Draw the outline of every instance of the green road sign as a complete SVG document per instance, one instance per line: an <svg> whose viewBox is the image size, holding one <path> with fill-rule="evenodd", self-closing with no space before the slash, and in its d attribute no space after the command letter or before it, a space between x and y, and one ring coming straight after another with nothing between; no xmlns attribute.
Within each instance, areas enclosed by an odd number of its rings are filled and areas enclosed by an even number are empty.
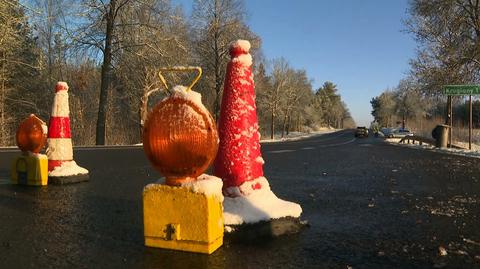
<svg viewBox="0 0 480 269"><path fill-rule="evenodd" d="M443 94L448 95L480 95L480 85L447 85L443 87Z"/></svg>

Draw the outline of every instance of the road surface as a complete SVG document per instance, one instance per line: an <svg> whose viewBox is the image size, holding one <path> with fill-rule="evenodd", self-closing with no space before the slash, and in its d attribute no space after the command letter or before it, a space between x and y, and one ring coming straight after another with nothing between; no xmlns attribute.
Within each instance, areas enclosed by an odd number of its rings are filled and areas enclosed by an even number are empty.
<svg viewBox="0 0 480 269"><path fill-rule="evenodd" d="M210 256L143 247L143 236L141 194L144 186L160 177L149 165L140 147L103 148L99 149L75 149L75 161L90 170L90 182L64 186L51 186L40 188L10 185L8 181L8 165L15 154L12 150L0 152L0 268L350 268L480 268L480 231L479 227L480 159L463 157L390 145L376 138L354 139L352 131L342 131L298 141L262 144L263 157L266 161L265 174L277 196L299 203L303 208L302 219L308 221L309 226L297 234L268 239L250 239L243 242L233 241L226 237L224 246ZM441 248L445 248L444 257L439 253Z"/></svg>

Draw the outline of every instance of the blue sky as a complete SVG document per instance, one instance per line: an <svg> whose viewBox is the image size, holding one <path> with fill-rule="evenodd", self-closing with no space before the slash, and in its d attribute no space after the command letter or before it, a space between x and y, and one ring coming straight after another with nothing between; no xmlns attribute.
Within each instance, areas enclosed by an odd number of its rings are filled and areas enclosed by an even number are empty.
<svg viewBox="0 0 480 269"><path fill-rule="evenodd" d="M248 14L247 23L253 31L261 37L263 51L267 59L283 57L295 68L306 70L316 90L326 81L331 81L337 85L342 98L346 103L358 125L368 125L372 122L370 100L389 87L394 87L409 71L408 61L415 56L415 43L411 35L404 32L405 27L401 21L407 18L407 0L339 0L335 1L311 0L245 0L245 6ZM188 15L191 11L192 0L173 0L173 4L181 4Z"/></svg>

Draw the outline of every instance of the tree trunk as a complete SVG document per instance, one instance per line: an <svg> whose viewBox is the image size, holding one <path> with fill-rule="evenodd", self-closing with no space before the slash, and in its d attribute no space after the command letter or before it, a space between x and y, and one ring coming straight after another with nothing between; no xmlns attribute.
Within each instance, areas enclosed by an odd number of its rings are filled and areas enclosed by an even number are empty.
<svg viewBox="0 0 480 269"><path fill-rule="evenodd" d="M213 111L214 120L218 120L220 115L220 97L222 89L221 88L223 80L221 76L220 63L221 62L219 50L219 44L218 44L220 36L219 35L219 31L218 27L219 25L219 21L218 14L219 4L218 0L215 0L215 8L213 16L214 16L214 42L215 64L214 68L215 76L215 95Z"/></svg>
<svg viewBox="0 0 480 269"><path fill-rule="evenodd" d="M147 114L148 110L148 104L144 94L140 100L139 113L139 130L141 142L143 142L143 129Z"/></svg>
<svg viewBox="0 0 480 269"><path fill-rule="evenodd" d="M5 87L6 73L5 67L6 61L6 54L4 50L3 54L3 58L2 67L0 78L2 81L1 85L0 102L0 145L5 146L7 146L6 122L6 118L5 113L6 113L5 104L6 91Z"/></svg>
<svg viewBox="0 0 480 269"><path fill-rule="evenodd" d="M286 135L288 136L289 135L289 131L291 127L291 120L292 122L291 117L290 115L288 118L288 121L286 131Z"/></svg>
<svg viewBox="0 0 480 269"><path fill-rule="evenodd" d="M218 54L217 41L215 41L216 56L215 61L215 91L214 108L213 106L214 111L213 112L215 120L218 120L220 115L220 99L221 93L222 79L220 73L220 57Z"/></svg>
<svg viewBox="0 0 480 269"><path fill-rule="evenodd" d="M271 113L271 138L273 141L274 137L274 124L275 116L275 112L274 108L272 108Z"/></svg>
<svg viewBox="0 0 480 269"><path fill-rule="evenodd" d="M53 87L53 54L52 45L53 27L52 2L52 0L48 0L47 3L47 12L48 16L47 21L47 34L46 38L48 43L47 46L47 58L48 71L47 69L49 87Z"/></svg>
<svg viewBox="0 0 480 269"><path fill-rule="evenodd" d="M296 127L296 131L300 131L300 117L298 114L297 118Z"/></svg>
<svg viewBox="0 0 480 269"><path fill-rule="evenodd" d="M97 124L96 129L96 145L105 145L106 131L106 116L108 101L108 92L110 87L112 67L111 68L112 54L112 42L114 29L114 25L116 4L116 0L110 0L109 8L107 16L106 35L104 51L104 55L103 64L101 70L101 84L99 105L98 112Z"/></svg>
<svg viewBox="0 0 480 269"><path fill-rule="evenodd" d="M285 115L283 120L282 133L281 137L283 138L285 136L286 128L286 127L288 116L288 111Z"/></svg>

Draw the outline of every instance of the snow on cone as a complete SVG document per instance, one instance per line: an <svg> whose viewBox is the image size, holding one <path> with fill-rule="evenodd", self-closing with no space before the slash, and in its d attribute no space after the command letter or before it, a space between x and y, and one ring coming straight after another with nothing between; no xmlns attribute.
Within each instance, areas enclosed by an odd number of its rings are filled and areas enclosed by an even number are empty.
<svg viewBox="0 0 480 269"><path fill-rule="evenodd" d="M78 166L73 159L73 150L71 136L69 113L68 86L66 82L58 82L55 87L55 95L53 103L51 115L49 123L47 140L48 144L47 152L48 162L49 177L65 177L83 174L88 174L88 170Z"/></svg>
<svg viewBox="0 0 480 269"><path fill-rule="evenodd" d="M238 40L230 45L230 53L231 59L227 66L220 116L218 125L220 142L217 156L214 165L214 175L223 179L223 192L225 196L224 205L225 225L236 225L244 223L253 223L261 221L280 218L288 216L298 218L302 211L300 205L279 199L271 190L268 182L263 173L263 167L264 161L261 155L259 139L258 124L256 111L254 85L252 70L252 57L249 53L250 43L244 40Z"/></svg>
<svg viewBox="0 0 480 269"><path fill-rule="evenodd" d="M228 196L238 196L242 194L247 194L251 191L262 188L262 182L259 180L254 180L263 176L263 160L261 157L259 139L258 124L256 112L255 98L253 78L251 69L252 59L251 55L248 53L250 46L249 42L240 40L232 44L230 49L231 61L228 63L224 86L224 90L219 121L219 133L220 141L218 153L214 165L214 172L216 176L222 178L224 182L224 194ZM238 188L242 185L242 189Z"/></svg>

